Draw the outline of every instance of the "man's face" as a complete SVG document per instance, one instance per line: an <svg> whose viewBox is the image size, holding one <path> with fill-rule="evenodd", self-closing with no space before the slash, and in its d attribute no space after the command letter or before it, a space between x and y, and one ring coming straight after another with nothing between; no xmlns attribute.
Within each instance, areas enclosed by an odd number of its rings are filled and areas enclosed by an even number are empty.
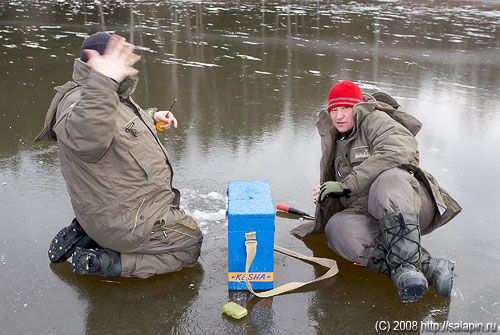
<svg viewBox="0 0 500 335"><path fill-rule="evenodd" d="M350 130L354 127L354 122L353 107L348 107L342 106L340 107L336 107L331 109L329 113L332 122L335 128L340 132L346 132Z"/></svg>

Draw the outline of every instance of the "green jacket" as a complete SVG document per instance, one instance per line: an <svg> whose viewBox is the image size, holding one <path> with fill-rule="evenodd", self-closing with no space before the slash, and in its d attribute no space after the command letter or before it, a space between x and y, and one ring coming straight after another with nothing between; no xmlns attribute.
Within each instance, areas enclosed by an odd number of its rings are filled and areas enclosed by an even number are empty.
<svg viewBox="0 0 500 335"><path fill-rule="evenodd" d="M375 101L361 103L354 106L354 128L346 140L339 142L340 147L336 148L337 131L333 126L328 113L324 110L320 112L317 127L321 137L322 155L320 166L320 182L335 180L340 181L343 187L351 190L351 198L328 198L316 208L315 222L309 222L292 230L292 234L302 237L312 234L324 232L324 228L329 219L336 213L345 209L367 211L368 203L368 193L371 185L381 172L396 167L404 168L412 172L416 178L423 182L431 192L438 211L427 231L429 232L445 224L461 211L460 207L437 182L432 175L419 168L419 162L417 142L415 136L421 128L421 123L412 116L399 109L395 109L384 103Z"/></svg>
<svg viewBox="0 0 500 335"><path fill-rule="evenodd" d="M177 207L179 199L178 191L172 188L172 169L166 150L159 140L153 119L150 114L139 107L130 97L136 86L137 77L127 78L119 84L92 69L78 58L74 65L73 81L56 88L56 94L47 114L44 131L34 140L57 140L62 173L65 179L75 215L84 229L99 245L124 253L140 252L149 241L154 224L159 218L168 222L172 221L170 207Z"/></svg>

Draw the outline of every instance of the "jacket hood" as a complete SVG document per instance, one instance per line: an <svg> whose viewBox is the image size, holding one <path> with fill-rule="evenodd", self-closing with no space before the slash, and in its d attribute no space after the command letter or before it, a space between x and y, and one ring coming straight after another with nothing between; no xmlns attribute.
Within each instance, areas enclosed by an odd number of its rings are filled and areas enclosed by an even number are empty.
<svg viewBox="0 0 500 335"><path fill-rule="evenodd" d="M377 102L367 102L358 104L354 106L355 124L355 128L358 128L361 123L365 117L375 110L379 110L384 112L390 116L393 119L407 128L415 137L420 130L422 126L422 124L418 119L400 109L395 109L389 105L383 102L375 101Z"/></svg>
<svg viewBox="0 0 500 335"><path fill-rule="evenodd" d="M336 130L333 125L330 118L329 113L325 110L321 110L319 113L318 117L318 121L316 122L316 126L320 135L323 136L327 134L329 132L333 130Z"/></svg>

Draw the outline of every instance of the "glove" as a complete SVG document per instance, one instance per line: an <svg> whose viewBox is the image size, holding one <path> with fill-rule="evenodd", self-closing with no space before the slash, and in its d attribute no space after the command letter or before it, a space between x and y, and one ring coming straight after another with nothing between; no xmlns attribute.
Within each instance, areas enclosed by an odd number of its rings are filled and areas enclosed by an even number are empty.
<svg viewBox="0 0 500 335"><path fill-rule="evenodd" d="M322 183L320 186L320 191L319 195L318 200L321 204L325 199L327 197L333 197L338 198L336 197L344 196L347 198L351 197L350 196L351 190L347 189L344 189L340 183L335 181L329 181Z"/></svg>

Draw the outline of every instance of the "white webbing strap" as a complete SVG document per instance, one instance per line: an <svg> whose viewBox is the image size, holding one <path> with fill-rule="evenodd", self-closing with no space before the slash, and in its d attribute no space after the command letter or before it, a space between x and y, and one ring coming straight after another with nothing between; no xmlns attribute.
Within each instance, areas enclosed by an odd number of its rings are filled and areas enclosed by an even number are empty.
<svg viewBox="0 0 500 335"><path fill-rule="evenodd" d="M329 269L325 274L309 282L290 282L270 290L258 293L254 292L248 280L248 272L256 254L257 250L256 232L245 233L245 242L247 257L246 256L245 279L246 285L249 291L253 293L256 297L264 298L278 295L283 293L292 291L304 286L332 277L338 273L338 267L336 261L332 259L313 257L304 255L279 246L274 246L274 250L279 252L299 259L316 263Z"/></svg>

